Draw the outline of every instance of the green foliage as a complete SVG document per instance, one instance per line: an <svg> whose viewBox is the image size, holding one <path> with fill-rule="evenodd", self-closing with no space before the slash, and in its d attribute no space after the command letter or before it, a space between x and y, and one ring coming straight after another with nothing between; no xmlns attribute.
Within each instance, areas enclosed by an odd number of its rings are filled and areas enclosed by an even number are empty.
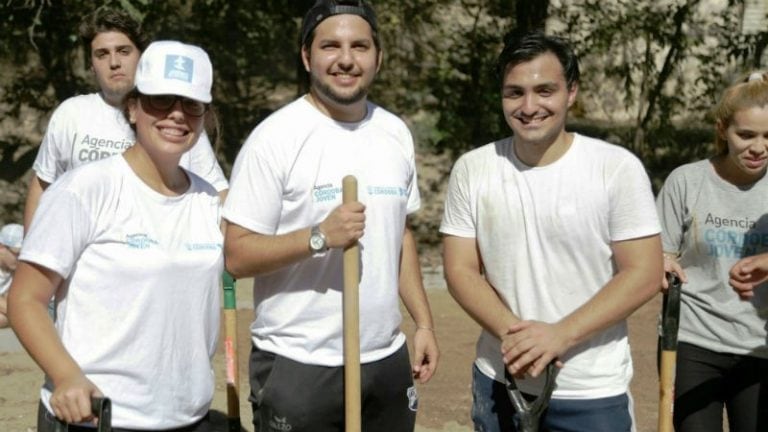
<svg viewBox="0 0 768 432"><path fill-rule="evenodd" d="M744 36L739 33L742 1L731 0L727 8L699 0L683 0L658 2L575 0L553 11L553 15L565 23L561 33L571 39L581 57L583 78L581 84L582 94L598 94L602 92L619 90L623 98L623 109L633 127L631 135L623 142L645 160L652 160L662 148L676 150L686 142L673 139L677 126L685 122L707 122L706 115L731 75L757 60L755 56L763 51L756 48L758 42L765 39L766 34ZM682 155L687 153L671 151Z"/></svg>
<svg viewBox="0 0 768 432"><path fill-rule="evenodd" d="M221 0L152 2L147 0L103 1L98 7L123 8L139 21L154 39L177 39L200 45L210 53L215 69L215 96L225 141L222 148L226 160L232 161L247 133L275 107L271 97L276 89L295 85L298 54L298 28L302 15L312 0L286 2L277 0L244 1L235 3ZM94 10L93 2L80 0L48 2L42 1L11 1L0 4L0 15L7 18L1 21L0 61L6 71L2 76L0 99L4 116L19 117L23 108L30 108L44 115L51 112L61 101L73 95L95 91L77 36L77 29L82 17ZM24 137L11 134L11 138L0 141L0 146L26 147L28 152L36 152L36 143L25 141ZM28 162L23 168L13 172L20 176L29 166ZM28 158L20 159L17 155L17 163L26 162Z"/></svg>
<svg viewBox="0 0 768 432"><path fill-rule="evenodd" d="M645 159L652 160L662 153L688 157L676 133L682 123L707 124L706 115L730 75L759 64L768 39L768 32L743 36L738 30L743 0L729 0L727 8L704 9L705 0L638 1L634 0L570 0L531 2L527 0L380 0L376 2L385 59L371 98L409 120L420 149L457 153L509 134L501 115L495 64L503 36L512 26L538 27L548 15L553 31L572 40L582 60L581 99L571 116L578 121L599 116L624 125L625 132L615 136ZM97 3L81 0L11 0L0 3L0 112L3 118L19 119L31 112L43 117L68 96L93 91L93 83L75 33L81 18L98 7L121 7L141 22L155 39L171 38L199 44L209 52L215 67L215 101L223 129L221 152L225 165L232 162L247 134L269 113L304 90L305 75L299 61L298 33L301 19L313 1L253 0L234 2L223 0L108 0ZM0 134L0 166L22 165L2 174L11 181L25 172L38 143L21 131L7 130Z"/></svg>
<svg viewBox="0 0 768 432"><path fill-rule="evenodd" d="M423 108L427 110L434 110L440 113L437 126L440 131L439 141L434 144L439 150L449 150L456 154L508 134L500 112L499 83L495 71L496 58L501 48L502 37L512 24L511 15L503 13L502 2L481 1L463 1L453 5L449 12L440 17L439 26L435 29L439 48L432 53L434 65L427 73L427 81L431 98ZM501 15L492 15L493 10Z"/></svg>

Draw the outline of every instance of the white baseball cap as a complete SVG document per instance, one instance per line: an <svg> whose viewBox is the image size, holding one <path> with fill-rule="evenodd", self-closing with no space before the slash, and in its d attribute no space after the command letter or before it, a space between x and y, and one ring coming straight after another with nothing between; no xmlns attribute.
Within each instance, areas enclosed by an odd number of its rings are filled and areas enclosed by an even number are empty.
<svg viewBox="0 0 768 432"><path fill-rule="evenodd" d="M142 94L153 95L168 94L182 96L209 104L212 99L211 92L213 71L209 57L203 49L197 46L186 44L176 41L157 41L150 44L141 55L138 65L135 80L136 87Z"/></svg>
<svg viewBox="0 0 768 432"><path fill-rule="evenodd" d="M0 230L0 244L4 245L8 247L17 249L21 247L22 243L23 235L23 226L19 224L15 223L11 223L3 226Z"/></svg>

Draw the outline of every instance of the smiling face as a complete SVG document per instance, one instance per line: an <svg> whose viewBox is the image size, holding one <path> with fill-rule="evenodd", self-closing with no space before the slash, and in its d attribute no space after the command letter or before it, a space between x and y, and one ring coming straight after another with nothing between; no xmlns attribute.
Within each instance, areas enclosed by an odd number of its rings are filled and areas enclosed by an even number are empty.
<svg viewBox="0 0 768 432"><path fill-rule="evenodd" d="M718 132L723 140L727 142L727 151L724 162L728 180L736 184L747 184L754 183L765 175L768 162L768 106L752 106L735 112L729 124L726 126L721 123L717 125Z"/></svg>
<svg viewBox="0 0 768 432"><path fill-rule="evenodd" d="M102 93L109 104L115 106L120 106L123 97L133 88L136 69L140 54L139 50L125 34L115 31L110 31L97 34L91 43L91 66Z"/></svg>
<svg viewBox="0 0 768 432"><path fill-rule="evenodd" d="M146 153L161 158L178 158L195 144L202 130L204 116L192 116L185 113L182 106L182 100L178 99L167 109L158 109L153 107L146 96L141 95L137 98L131 99L128 103L129 120L135 127L137 145L141 146Z"/></svg>
<svg viewBox="0 0 768 432"><path fill-rule="evenodd" d="M360 121L365 115L365 103L369 88L381 64L381 53L375 46L371 28L367 21L356 15L342 14L328 17L316 27L313 41L309 50L302 48L302 61L310 77L311 87L310 91L314 104L323 112L336 120L345 121Z"/></svg>
<svg viewBox="0 0 768 432"><path fill-rule="evenodd" d="M563 68L556 56L550 52L545 52L528 61L507 67L504 76L502 88L502 107L506 122L514 133L516 146L549 147L565 134L565 124L567 111L576 99L577 87L575 83L569 88L565 78Z"/></svg>

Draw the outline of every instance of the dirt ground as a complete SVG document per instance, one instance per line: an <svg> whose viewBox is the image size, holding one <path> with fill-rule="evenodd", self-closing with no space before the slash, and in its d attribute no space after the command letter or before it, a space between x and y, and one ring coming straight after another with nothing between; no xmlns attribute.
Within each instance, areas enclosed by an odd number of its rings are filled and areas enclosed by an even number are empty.
<svg viewBox="0 0 768 432"><path fill-rule="evenodd" d="M470 369L474 354L474 344L480 329L456 304L445 289L439 270L434 272L426 272L425 278L434 317L442 356L436 376L428 384L417 387L420 397L417 432L471 432L469 413L471 403L470 382ZM25 352L11 349L0 352L0 432L34 432L37 406L42 374ZM635 370L632 391L635 403L635 414L638 432L648 432L656 430L658 389L655 365L656 315L659 309L660 296L634 313L630 320L631 340ZM249 305L248 288L238 283L238 322L241 410L241 417L244 430L252 431L250 406L247 401L247 354L249 349L248 328L253 312ZM215 359L217 375L217 391L213 406L213 418L221 424L221 431L226 430L225 421L226 404L223 355L220 348ZM413 327L405 311L403 330L411 336Z"/></svg>

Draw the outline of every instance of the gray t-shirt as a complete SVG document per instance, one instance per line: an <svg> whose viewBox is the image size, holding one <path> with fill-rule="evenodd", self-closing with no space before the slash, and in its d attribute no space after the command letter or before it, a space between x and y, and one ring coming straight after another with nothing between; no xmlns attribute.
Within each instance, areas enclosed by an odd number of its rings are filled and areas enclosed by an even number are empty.
<svg viewBox="0 0 768 432"><path fill-rule="evenodd" d="M680 252L680 263L688 278L688 283L683 285L679 334L679 340L714 351L768 358L766 319L768 315L768 287L762 286L755 291L755 296L749 301L742 301L728 284L728 273L733 264L741 258L768 251L768 175L748 187L738 187L720 178L708 159L680 166L670 174L656 200L663 231L662 235L663 247L666 252Z"/></svg>

